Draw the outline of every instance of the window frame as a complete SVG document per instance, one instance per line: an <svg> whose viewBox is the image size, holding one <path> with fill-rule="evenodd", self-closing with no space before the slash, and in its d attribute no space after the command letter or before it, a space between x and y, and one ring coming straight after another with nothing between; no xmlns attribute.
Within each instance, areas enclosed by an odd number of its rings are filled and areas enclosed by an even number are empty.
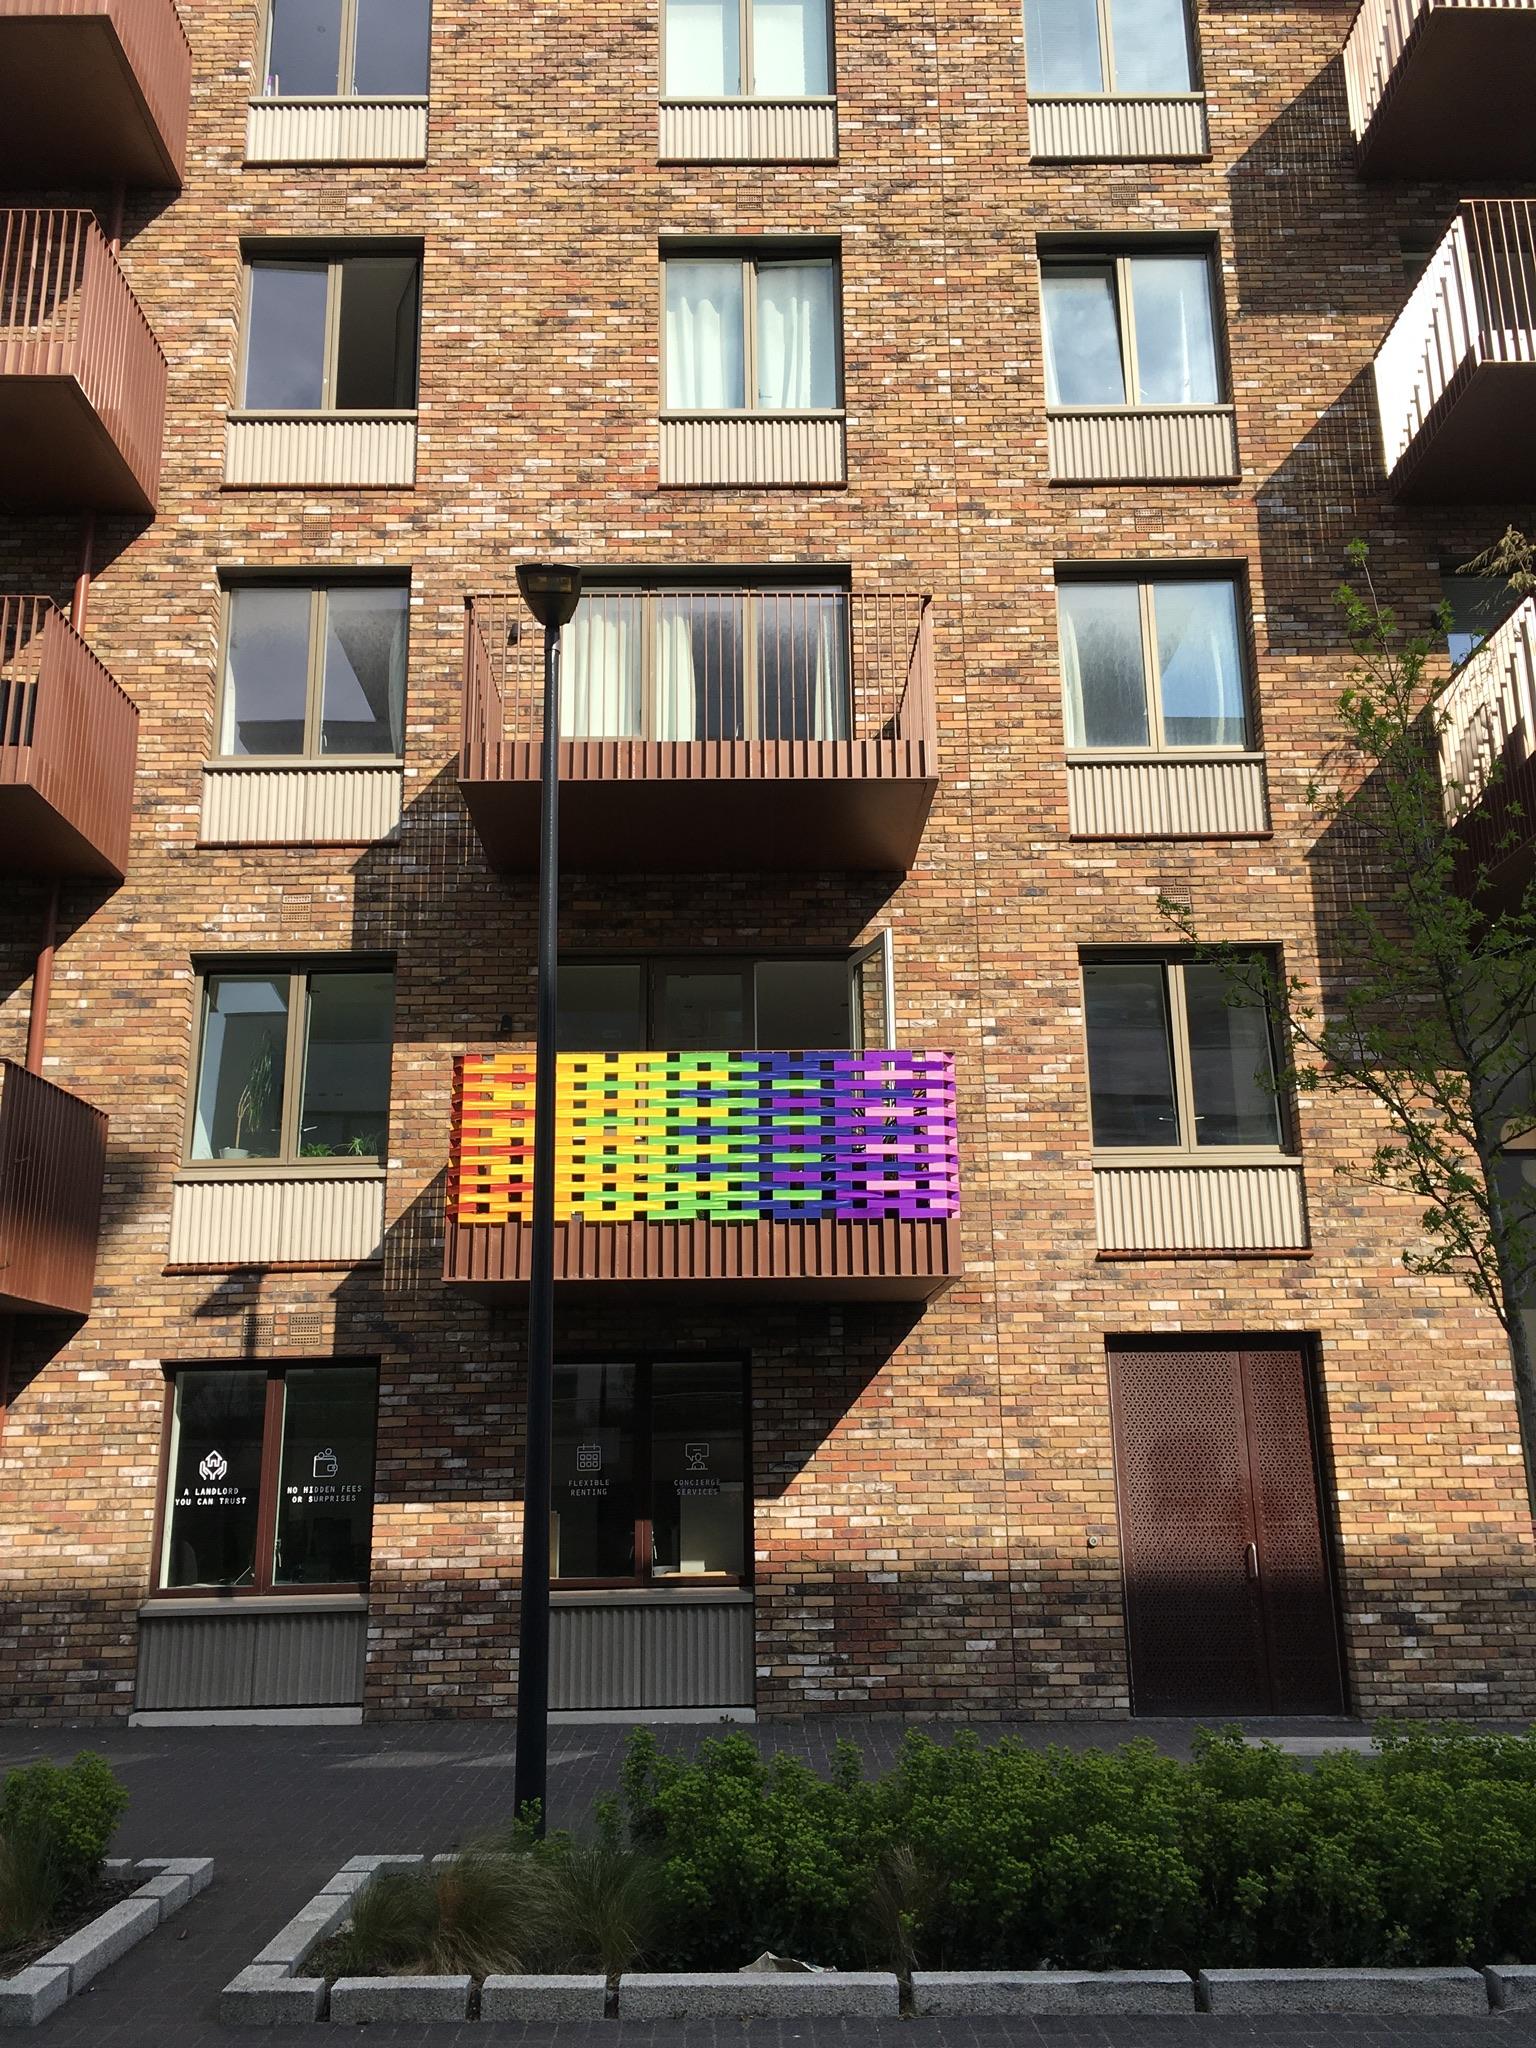
<svg viewBox="0 0 1536 2048"><path fill-rule="evenodd" d="M850 1032L859 1042L845 1049L852 1052L894 1050L894 973L890 928L886 928L873 939L853 948L778 953L766 952L719 954L645 954L633 952L562 952L560 965L575 967L637 967L642 973L645 1045L624 1050L661 1054L677 1048L655 1042L660 978L668 972L741 972L745 978L751 1005L751 1037L757 1038L756 968L761 964L843 964L847 968ZM871 961L878 967L886 1019L885 1045L871 1045L867 1040L859 976ZM753 1045L720 1049L750 1052L760 1049ZM597 1053L578 1053L577 1057L599 1057Z"/></svg>
<svg viewBox="0 0 1536 2048"><path fill-rule="evenodd" d="M1279 1135L1275 1146L1201 1144L1189 1135L1197 1125L1184 968L1204 964L1188 952L1174 949L1097 947L1080 949L1078 982L1082 1004L1082 1042L1088 1097L1089 1142L1093 1164L1111 1166L1198 1164L1205 1166L1300 1165L1293 1103L1288 1090L1277 1087L1275 1097ZM1169 1035L1168 1052L1179 1143L1166 1146L1108 1146L1093 1138L1093 1074L1088 1034L1087 993L1083 970L1094 965L1147 965L1161 965ZM1241 948L1278 971L1280 962L1277 948L1261 944ZM1272 1017L1266 1004L1264 1017L1273 1074L1278 1074L1280 1066Z"/></svg>
<svg viewBox="0 0 1536 2048"><path fill-rule="evenodd" d="M1065 736L1068 681L1065 634L1062 629L1060 594L1068 586L1133 584L1137 594L1143 691L1149 739L1143 748L1064 744L1068 762L1157 760L1177 764L1213 757L1235 761L1261 757L1263 750L1259 726L1251 616L1246 581L1240 567L1217 562L1162 565L1059 565L1056 572L1058 661L1062 687L1063 731ZM1246 741L1238 747L1209 743L1193 748L1167 744L1162 697L1162 673L1157 653L1155 588L1158 584L1180 582L1225 582L1234 591Z"/></svg>
<svg viewBox="0 0 1536 2048"><path fill-rule="evenodd" d="M761 95L755 88L755 44L753 30L754 0L738 0L738 46L741 58L742 91L702 97L671 93L664 81L660 97L662 104L712 106L722 104L785 104L782 95ZM835 11L834 0L823 0L826 37L827 92L823 95L810 95L790 100L787 104L812 106L832 104L837 97ZM666 37L666 0L662 0L662 60L665 65Z"/></svg>
<svg viewBox="0 0 1536 2048"><path fill-rule="evenodd" d="M420 411L424 253L421 244L385 242L339 248L335 243L267 250L252 244L242 250L243 277L241 335L236 374L237 399L233 411L254 417L361 418L417 419ZM342 276L348 262L391 257L409 259L415 264L416 362L416 402L410 407L339 407L335 401L341 337ZM251 408L246 400L253 333L253 299L255 270L280 268L318 270L323 267L328 274L321 382L321 404L317 407Z"/></svg>
<svg viewBox="0 0 1536 2048"><path fill-rule="evenodd" d="M345 966L334 965L334 957L296 960L292 954L271 958L202 956L192 963L198 984L179 1176L222 1178L245 1174L278 1173L286 1179L301 1171L323 1177L384 1177L387 1165L390 1115L393 1107L393 1029L398 987L393 990L390 1011L390 1099L385 1103L382 1149L378 1155L334 1155L305 1158L300 1152L305 1052L309 1019L309 984L316 976L387 973L396 980L396 962L391 958L349 955ZM289 981L284 1040L284 1081L279 1123L279 1150L275 1156L240 1160L198 1158L193 1151L199 1095L201 1090L211 980L246 976Z"/></svg>
<svg viewBox="0 0 1536 2048"><path fill-rule="evenodd" d="M1219 289L1219 243L1209 239L1175 237L1161 234L1141 242L1115 241L1099 246L1081 241L1048 242L1036 248L1041 295L1042 378L1045 374L1049 344L1046 329L1046 282L1048 274L1071 270L1109 273L1112 282L1125 398L1119 403L1072 404L1045 399L1048 415L1205 413L1232 407L1232 386L1223 297ZM1133 259L1200 256L1205 267L1218 395L1214 400L1175 404L1140 401L1133 395L1141 385L1130 268Z"/></svg>
<svg viewBox="0 0 1536 2048"><path fill-rule="evenodd" d="M1183 91L1169 93L1153 93L1135 90L1121 91L1115 76L1113 21L1114 0L1095 0L1101 75L1105 82L1099 93L1066 93L1049 90L1036 91L1026 83L1027 95L1032 100L1109 99L1160 102L1176 102L1203 95L1204 90L1199 43L1190 0L1179 0L1184 29L1185 47L1191 83ZM1031 0L1023 0L1023 11L1027 14ZM1025 30L1027 41L1028 27L1026 19Z"/></svg>
<svg viewBox="0 0 1536 2048"><path fill-rule="evenodd" d="M664 1350L570 1354L557 1357L554 1368L590 1366L629 1366L635 1370L636 1458L634 1485L638 1509L634 1522L635 1574L607 1577L550 1576L550 1592L626 1590L665 1594L675 1588L690 1592L737 1591L754 1585L754 1514L755 1506L750 1353L721 1349L695 1356ZM738 1366L741 1374L742 1500L743 1516L743 1573L654 1577L654 1515L650 1513L653 1458L652 1374L656 1366L728 1364Z"/></svg>
<svg viewBox="0 0 1536 2048"><path fill-rule="evenodd" d="M242 1354L229 1359L162 1360L163 1388L159 1467L147 1598L154 1602L268 1600L366 1596L371 1581L275 1583L276 1551L286 1374L294 1369L367 1368L374 1373L374 1446L370 1490L370 1556L377 1496L381 1369L377 1357L331 1356L261 1359ZM178 1423L176 1395L178 1375L201 1371L234 1372L244 1369L266 1374L256 1532L257 1569L250 1586L213 1585L173 1587L162 1585L173 1522L170 1497L174 1481Z"/></svg>
<svg viewBox="0 0 1536 2048"><path fill-rule="evenodd" d="M800 244L780 241L763 243L666 241L661 245L659 265L659 412L663 420L728 418L772 421L797 418L840 419L846 409L841 245L816 236ZM743 345L743 392L748 402L740 407L676 408L668 406L667 313L667 265L671 260L721 263L737 259L742 267ZM833 366L837 403L829 408L763 408L750 402L758 390L758 267L775 263L807 264L825 262L833 273Z"/></svg>
<svg viewBox="0 0 1536 2048"><path fill-rule="evenodd" d="M300 104L321 101L371 104L382 100L392 105L400 100L425 102L429 97L431 73L431 9L428 15L428 84L421 94L391 95L359 94L356 89L357 32L360 0L340 0L339 57L337 90L331 94L268 92L267 87L273 74L271 66L274 19L273 0L265 0L262 43L262 98L282 102Z"/></svg>
<svg viewBox="0 0 1536 2048"><path fill-rule="evenodd" d="M399 589L405 592L407 691L409 686L411 575L380 572L363 575L334 576L315 583L303 578L244 576L227 580L221 585L222 610L218 657L214 736L216 744L209 754L209 765L280 769L317 766L345 768L396 767L403 765L404 724L400 754L322 753L327 608L332 590ZM225 753L221 744L232 685L229 667L235 597L244 591L260 592L280 589L303 590L310 595L303 746L299 752L277 754Z"/></svg>

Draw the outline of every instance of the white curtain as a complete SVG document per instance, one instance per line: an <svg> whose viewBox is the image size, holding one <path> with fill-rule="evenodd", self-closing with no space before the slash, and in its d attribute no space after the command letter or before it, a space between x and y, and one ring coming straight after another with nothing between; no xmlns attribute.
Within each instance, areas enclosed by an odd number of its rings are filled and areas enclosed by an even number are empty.
<svg viewBox="0 0 1536 2048"><path fill-rule="evenodd" d="M659 606L655 631L655 663L652 729L648 736L659 740L693 740L696 732L695 682L692 627L686 612Z"/></svg>
<svg viewBox="0 0 1536 2048"><path fill-rule="evenodd" d="M642 731L643 681L640 599L625 595L601 594L583 598L561 637L560 726L562 738L601 738L638 737Z"/></svg>
<svg viewBox="0 0 1536 2048"><path fill-rule="evenodd" d="M736 0L665 0L665 93L669 98L712 99L737 96L741 91L739 36L739 8Z"/></svg>
<svg viewBox="0 0 1536 2048"><path fill-rule="evenodd" d="M821 603L817 607L810 737L820 740L840 740L847 737L847 696L843 668L839 603Z"/></svg>
<svg viewBox="0 0 1536 2048"><path fill-rule="evenodd" d="M737 261L669 259L666 265L666 403L669 410L739 409L745 402L743 281L741 264Z"/></svg>
<svg viewBox="0 0 1536 2048"><path fill-rule="evenodd" d="M1071 748L1086 748L1086 720L1082 664L1075 616L1067 602L1058 604L1065 700L1066 743Z"/></svg>
<svg viewBox="0 0 1536 2048"><path fill-rule="evenodd" d="M1203 255L1131 258L1130 270L1139 381L1138 404L1213 404L1219 398L1209 265Z"/></svg>
<svg viewBox="0 0 1536 2048"><path fill-rule="evenodd" d="M758 404L763 410L833 409L838 404L835 341L835 282L831 262L762 263L757 270L758 333Z"/></svg>
<svg viewBox="0 0 1536 2048"><path fill-rule="evenodd" d="M753 95L760 98L794 98L826 96L830 90L825 0L754 0L752 15Z"/></svg>

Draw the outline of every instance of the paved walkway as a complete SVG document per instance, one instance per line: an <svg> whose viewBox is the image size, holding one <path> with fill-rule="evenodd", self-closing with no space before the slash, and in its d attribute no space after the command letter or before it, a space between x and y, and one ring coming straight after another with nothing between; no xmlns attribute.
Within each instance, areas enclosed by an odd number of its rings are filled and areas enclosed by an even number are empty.
<svg viewBox="0 0 1536 2048"><path fill-rule="evenodd" d="M992 2048L1035 2038L1065 2048L1437 2048L1536 2048L1536 2025L1491 2017L1468 2022L1224 2021L1214 2017L1096 2024L1078 2021L857 2024L519 2027L463 2026L231 2029L217 2023L218 1991L348 1856L365 1851L442 1851L507 1811L511 1800L513 1734L509 1724L393 1723L369 1728L34 1731L0 1724L0 1771L44 1755L63 1762L85 1745L105 1754L133 1794L114 1852L130 1856L211 1854L218 1860L214 1886L30 2036L44 2048L296 2048L366 2033L369 2048L527 2042L527 2048L712 2048L721 2041L761 2048ZM610 1726L562 1726L551 1732L551 1818L554 1825L580 1825L595 1795L615 1783L626 1731ZM875 1768L890 1762L905 1726L893 1717L824 1717L746 1730L762 1747L788 1751L822 1769L840 1738L855 1741ZM1149 1735L1172 1753L1187 1754L1193 1723L1091 1723L983 1727L984 1739L1006 1731L1038 1746L1054 1740L1085 1748ZM1275 1723L1265 1730L1297 1738L1364 1735L1358 1723ZM656 1731L666 1747L687 1752L712 1728L682 1725Z"/></svg>

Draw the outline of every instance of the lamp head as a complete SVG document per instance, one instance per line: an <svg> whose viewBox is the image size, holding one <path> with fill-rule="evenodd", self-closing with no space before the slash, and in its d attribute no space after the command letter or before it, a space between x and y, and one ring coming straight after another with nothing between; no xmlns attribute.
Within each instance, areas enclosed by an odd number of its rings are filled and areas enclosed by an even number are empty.
<svg viewBox="0 0 1536 2048"><path fill-rule="evenodd" d="M581 593L582 572L577 566L559 563L526 563L518 566L516 573L518 586L524 601L537 620L547 629L562 627L573 616Z"/></svg>

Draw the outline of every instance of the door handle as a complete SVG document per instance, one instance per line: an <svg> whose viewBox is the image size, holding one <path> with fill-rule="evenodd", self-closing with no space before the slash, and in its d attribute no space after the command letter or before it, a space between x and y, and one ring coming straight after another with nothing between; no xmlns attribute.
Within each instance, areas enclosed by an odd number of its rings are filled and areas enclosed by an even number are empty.
<svg viewBox="0 0 1536 2048"><path fill-rule="evenodd" d="M1251 1582L1257 1582L1259 1575L1259 1562L1256 1542L1250 1541L1244 1547L1244 1561L1246 1578Z"/></svg>

